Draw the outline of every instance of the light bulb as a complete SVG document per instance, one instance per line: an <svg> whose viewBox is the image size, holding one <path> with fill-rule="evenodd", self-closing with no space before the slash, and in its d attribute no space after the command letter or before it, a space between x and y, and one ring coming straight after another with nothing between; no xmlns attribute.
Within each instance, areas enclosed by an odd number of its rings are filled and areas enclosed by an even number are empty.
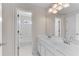
<svg viewBox="0 0 79 59"><path fill-rule="evenodd" d="M56 10L53 10L52 13L55 14L59 11Z"/></svg>
<svg viewBox="0 0 79 59"><path fill-rule="evenodd" d="M55 8L59 5L55 4L51 7L54 8Z"/></svg>
<svg viewBox="0 0 79 59"><path fill-rule="evenodd" d="M64 8L62 6L58 6L56 9L60 11L61 10Z"/></svg>
<svg viewBox="0 0 79 59"><path fill-rule="evenodd" d="M64 3L63 6L65 8L69 7L71 5L68 3Z"/></svg>
<svg viewBox="0 0 79 59"><path fill-rule="evenodd" d="M51 13L52 12L52 8L49 8L48 12Z"/></svg>

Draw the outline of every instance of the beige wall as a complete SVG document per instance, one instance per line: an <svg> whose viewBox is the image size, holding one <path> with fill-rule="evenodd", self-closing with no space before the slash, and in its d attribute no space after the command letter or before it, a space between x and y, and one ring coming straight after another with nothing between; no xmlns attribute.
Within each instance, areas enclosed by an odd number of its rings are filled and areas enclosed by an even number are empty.
<svg viewBox="0 0 79 59"><path fill-rule="evenodd" d="M53 34L54 36L55 30L55 15L48 13L48 8L46 11L46 33L49 34Z"/></svg>
<svg viewBox="0 0 79 59"><path fill-rule="evenodd" d="M9 54L9 56L12 55L14 55L14 12L12 11L14 11L12 7L10 5L9 8L7 4L2 4L2 20L3 18L2 27L2 42L6 44L7 45L3 46L3 51L2 49L3 55L7 56L6 55L8 56Z"/></svg>

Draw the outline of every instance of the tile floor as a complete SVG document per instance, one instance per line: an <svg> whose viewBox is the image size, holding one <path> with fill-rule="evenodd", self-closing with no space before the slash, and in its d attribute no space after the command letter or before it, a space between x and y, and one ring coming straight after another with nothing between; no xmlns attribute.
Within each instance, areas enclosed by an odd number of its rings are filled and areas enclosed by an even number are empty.
<svg viewBox="0 0 79 59"><path fill-rule="evenodd" d="M27 43L28 44L22 43L21 42L21 46L19 51L19 55L22 56L32 56L32 44L30 42L29 44Z"/></svg>

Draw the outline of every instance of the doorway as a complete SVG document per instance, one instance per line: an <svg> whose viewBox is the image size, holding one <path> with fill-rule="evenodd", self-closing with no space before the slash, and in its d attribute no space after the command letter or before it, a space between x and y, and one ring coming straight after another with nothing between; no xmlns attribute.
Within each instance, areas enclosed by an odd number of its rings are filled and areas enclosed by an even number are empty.
<svg viewBox="0 0 79 59"><path fill-rule="evenodd" d="M18 38L17 43L17 54L20 56L32 56L32 13L31 12L27 12L19 10L17 13L17 34Z"/></svg>

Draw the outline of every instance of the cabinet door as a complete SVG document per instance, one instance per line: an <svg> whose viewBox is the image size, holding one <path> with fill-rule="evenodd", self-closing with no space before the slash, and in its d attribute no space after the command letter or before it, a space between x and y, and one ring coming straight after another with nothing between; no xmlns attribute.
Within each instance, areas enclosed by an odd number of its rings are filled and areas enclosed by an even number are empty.
<svg viewBox="0 0 79 59"><path fill-rule="evenodd" d="M47 48L46 51L46 56L55 56L54 52L53 54L51 50L50 52Z"/></svg>

